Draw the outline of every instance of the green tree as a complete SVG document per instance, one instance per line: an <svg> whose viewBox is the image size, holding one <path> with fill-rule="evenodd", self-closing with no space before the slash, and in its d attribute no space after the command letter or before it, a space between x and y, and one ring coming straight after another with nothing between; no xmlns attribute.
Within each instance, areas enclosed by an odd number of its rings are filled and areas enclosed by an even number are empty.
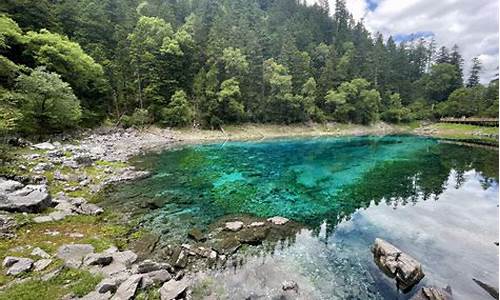
<svg viewBox="0 0 500 300"><path fill-rule="evenodd" d="M224 121L231 122L237 122L241 121L244 117L244 107L241 101L241 94L238 80L234 77L229 79L222 82L220 90L218 93L218 107L217 112L218 118Z"/></svg>
<svg viewBox="0 0 500 300"><path fill-rule="evenodd" d="M430 73L425 75L420 81L420 85L422 85L423 91L430 103L435 103L445 101L448 97L453 91L456 83L459 77L456 67L450 64L446 63L438 64L432 66Z"/></svg>
<svg viewBox="0 0 500 300"><path fill-rule="evenodd" d="M480 73L482 69L481 61L480 61L478 57L474 57L472 60L472 65L469 77L467 83L467 87L472 87L476 86L480 84Z"/></svg>
<svg viewBox="0 0 500 300"><path fill-rule="evenodd" d="M326 103L332 107L333 116L335 120L343 122L351 122L363 124L369 124L379 119L380 94L374 89L369 89L370 83L364 79L360 78L356 78L349 82L342 83L338 89L329 91L326 97Z"/></svg>
<svg viewBox="0 0 500 300"><path fill-rule="evenodd" d="M45 71L44 67L38 67L32 71L30 75L20 75L17 81L17 91L21 97L19 101L22 115L22 129L26 131L33 131L44 133L60 130L77 126L81 115L80 105L69 84L65 83L58 74Z"/></svg>
<svg viewBox="0 0 500 300"><path fill-rule="evenodd" d="M192 123L194 115L191 105L188 100L185 92L181 90L175 92L170 101L167 107L163 108L161 113L162 117L162 122L167 125L175 127L186 126Z"/></svg>
<svg viewBox="0 0 500 300"><path fill-rule="evenodd" d="M80 99L84 113L83 117L86 119L92 119L96 116L103 116L106 112L106 105L108 98L109 87L103 71L102 67L93 60L93 58L86 54L78 44L71 41L65 37L43 29L38 32L28 32L26 36L26 49L24 54L34 59L37 66L45 66L48 71L60 74L62 80L69 83L76 96Z"/></svg>
<svg viewBox="0 0 500 300"><path fill-rule="evenodd" d="M397 92L388 96L386 101L383 101L383 111L381 117L384 121L394 123L399 123L403 121L409 121L410 117L410 110L402 105L400 96Z"/></svg>

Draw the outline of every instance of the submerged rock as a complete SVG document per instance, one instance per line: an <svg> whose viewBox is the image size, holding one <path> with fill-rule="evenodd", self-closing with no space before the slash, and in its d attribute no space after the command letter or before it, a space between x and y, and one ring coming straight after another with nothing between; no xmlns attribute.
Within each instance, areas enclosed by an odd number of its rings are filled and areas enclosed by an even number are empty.
<svg viewBox="0 0 500 300"><path fill-rule="evenodd" d="M206 238L201 231L197 228L192 228L188 233L188 237L196 241L201 242L205 241L206 239Z"/></svg>
<svg viewBox="0 0 500 300"><path fill-rule="evenodd" d="M269 230L269 228L263 227L254 227L250 228L246 228L237 233L237 238L241 243L245 244L254 245L258 245L262 243L266 238Z"/></svg>
<svg viewBox="0 0 500 300"><path fill-rule="evenodd" d="M411 299L412 300L453 300L451 288L449 286L444 289L439 288L435 287L424 287L417 292Z"/></svg>
<svg viewBox="0 0 500 300"><path fill-rule="evenodd" d="M376 238L372 249L375 261L379 267L388 275L396 278L398 288L405 292L410 290L415 285L425 276L422 270L421 264L413 258L386 241L379 238Z"/></svg>

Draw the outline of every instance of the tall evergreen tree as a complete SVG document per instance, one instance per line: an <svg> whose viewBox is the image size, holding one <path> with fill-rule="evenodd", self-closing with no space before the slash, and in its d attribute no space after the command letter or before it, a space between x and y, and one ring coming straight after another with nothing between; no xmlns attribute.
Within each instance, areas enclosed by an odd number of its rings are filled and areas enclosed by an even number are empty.
<svg viewBox="0 0 500 300"><path fill-rule="evenodd" d="M478 57L474 57L472 60L472 65L469 77L467 81L467 87L474 87L480 84L480 73L482 69L481 62Z"/></svg>

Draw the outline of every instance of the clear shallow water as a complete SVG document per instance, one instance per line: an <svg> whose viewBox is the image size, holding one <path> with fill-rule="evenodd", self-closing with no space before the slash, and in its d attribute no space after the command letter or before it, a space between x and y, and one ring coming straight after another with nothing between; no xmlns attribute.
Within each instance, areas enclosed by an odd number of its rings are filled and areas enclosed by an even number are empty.
<svg viewBox="0 0 500 300"><path fill-rule="evenodd" d="M426 276L421 284L450 285L457 299L488 299L488 295L472 282L474 277L496 286L498 281L498 248L494 243L498 238L498 151L440 143L436 140L409 136L298 139L188 146L178 149L140 158L139 164L154 171L153 177L116 188L106 203L130 212L151 199L162 203L161 209L136 211L144 226L161 234L164 241L184 241L188 230L193 227L204 228L225 215L245 214L261 217L280 215L301 223L305 227L290 242L276 245L258 255L246 257L244 263L236 269L218 270L209 273L232 300L254 295L270 298L279 294L282 281L288 279L298 281L302 299L406 299L413 294L398 295L394 282L381 273L372 261L370 246L376 237L383 237L422 262Z"/></svg>

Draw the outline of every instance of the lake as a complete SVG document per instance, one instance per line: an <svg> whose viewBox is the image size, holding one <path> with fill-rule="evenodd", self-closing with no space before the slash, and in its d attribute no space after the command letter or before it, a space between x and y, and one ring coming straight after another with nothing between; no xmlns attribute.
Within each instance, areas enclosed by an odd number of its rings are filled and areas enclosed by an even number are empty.
<svg viewBox="0 0 500 300"><path fill-rule="evenodd" d="M293 280L299 284L299 299L409 299L420 286L451 286L455 299L492 299L489 295L471 279L475 278L498 288L498 184L498 150L445 143L436 139L412 136L357 137L326 137L187 145L159 153L152 153L135 159L137 165L152 172L152 177L131 183L117 186L105 197L104 205L128 212L134 218L139 219L141 228L157 233L161 238L160 244L182 243L189 242L187 233L194 227L206 232L222 219L230 217L247 217L263 218L282 215L300 226L289 238L248 248L240 254L242 258L237 265L200 270L199 277L228 299L273 299L280 296L282 280ZM422 263L425 276L416 288L405 295L398 291L393 280L384 275L374 263L370 248L376 236L387 240ZM153 208L144 203L156 203Z"/></svg>

